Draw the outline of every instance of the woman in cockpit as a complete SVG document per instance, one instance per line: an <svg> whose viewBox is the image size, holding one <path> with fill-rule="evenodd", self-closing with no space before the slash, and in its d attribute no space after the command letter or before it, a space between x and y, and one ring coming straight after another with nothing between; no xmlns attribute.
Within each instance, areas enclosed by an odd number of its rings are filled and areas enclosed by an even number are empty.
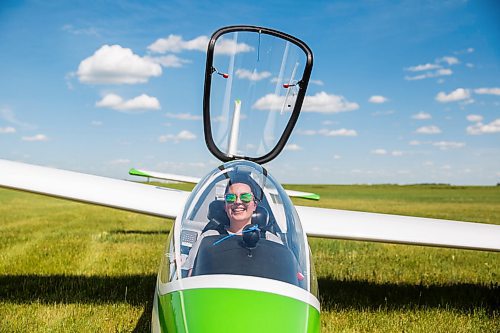
<svg viewBox="0 0 500 333"><path fill-rule="evenodd" d="M205 230L197 241L193 246L183 268L189 271L188 276L192 276L195 262L201 244L204 238L210 236L227 235L218 240L218 242L224 241L227 237L236 236L240 236L248 230L257 232L259 238L261 231L257 223L252 230L247 228L244 232L245 227L252 224L252 218L258 206L258 201L254 194L258 191L255 184L250 180L242 179L236 179L233 181L229 181L224 198L224 210L229 220L229 225L217 225L212 229ZM267 240L282 244L281 239L272 233L262 230L264 238ZM216 241L214 245L218 244ZM266 214L265 218L268 218Z"/></svg>

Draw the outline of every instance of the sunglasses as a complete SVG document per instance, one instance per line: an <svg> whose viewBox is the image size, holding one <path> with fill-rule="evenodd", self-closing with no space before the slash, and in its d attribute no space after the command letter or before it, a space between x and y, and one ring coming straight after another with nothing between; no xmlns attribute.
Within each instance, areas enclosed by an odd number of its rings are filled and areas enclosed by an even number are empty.
<svg viewBox="0 0 500 333"><path fill-rule="evenodd" d="M253 194L251 193L241 193L239 196L240 199L242 203L248 204L249 203L253 200ZM225 194L225 201L227 204L231 204L236 202L238 195L232 193L229 193Z"/></svg>

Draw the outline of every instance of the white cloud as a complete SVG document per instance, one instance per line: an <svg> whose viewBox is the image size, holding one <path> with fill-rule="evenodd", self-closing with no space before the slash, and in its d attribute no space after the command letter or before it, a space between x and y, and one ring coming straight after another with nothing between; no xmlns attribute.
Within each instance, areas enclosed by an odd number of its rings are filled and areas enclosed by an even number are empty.
<svg viewBox="0 0 500 333"><path fill-rule="evenodd" d="M196 138L196 135L186 130L182 130L177 136L178 139L181 140L192 140Z"/></svg>
<svg viewBox="0 0 500 333"><path fill-rule="evenodd" d="M413 72L423 71L427 71L442 68L442 66L437 64L426 63L428 64L419 65L406 68L405 69L405 70Z"/></svg>
<svg viewBox="0 0 500 333"><path fill-rule="evenodd" d="M203 35L187 41L183 40L182 36L170 34L167 38L162 38L158 39L153 43L147 47L151 52L160 53L165 53L169 52L178 53L184 50L206 51L208 46L209 38Z"/></svg>
<svg viewBox="0 0 500 333"><path fill-rule="evenodd" d="M268 94L263 97L259 98L254 104L254 105L251 107L259 110L263 110L280 111L283 107L286 101L286 96L279 96L275 94Z"/></svg>
<svg viewBox="0 0 500 333"><path fill-rule="evenodd" d="M325 92L320 92L312 96L306 96L303 105L302 110L306 112L333 113L352 111L358 109L359 105L356 103L347 101L343 96L338 95L328 94Z"/></svg>
<svg viewBox="0 0 500 333"><path fill-rule="evenodd" d="M166 113L166 117L168 118L182 120L202 120L202 116L194 115L193 115L189 113L180 113L176 114L172 113Z"/></svg>
<svg viewBox="0 0 500 333"><path fill-rule="evenodd" d="M254 50L254 48L244 43L238 43L233 40L231 40L221 38L221 39L217 40L216 45L214 50L215 54L233 55L234 54L253 51L251 50Z"/></svg>
<svg viewBox="0 0 500 333"><path fill-rule="evenodd" d="M328 129L312 130L299 130L297 133L300 135L312 136L312 135L333 136L357 136L357 132L355 130L342 128L343 129L333 130Z"/></svg>
<svg viewBox="0 0 500 333"><path fill-rule="evenodd" d="M26 129L34 129L37 127L33 125L28 123L23 122L18 119L17 118L15 114L10 108L6 107L2 107L1 109L0 107L0 117L9 123L13 124L19 127Z"/></svg>
<svg viewBox="0 0 500 333"><path fill-rule="evenodd" d="M483 120L483 116L479 115L471 114L472 115L467 115L466 119L471 122L481 122Z"/></svg>
<svg viewBox="0 0 500 333"><path fill-rule="evenodd" d="M430 141L423 142L415 140L413 140L409 142L409 144L414 146L421 145L431 145L438 148L442 150L455 149L461 148L465 147L466 144L464 142L448 141L438 141L434 142Z"/></svg>
<svg viewBox="0 0 500 333"><path fill-rule="evenodd" d="M496 95L500 96L500 89L499 87L496 87L492 88L479 88L474 90L475 93L478 94L487 94Z"/></svg>
<svg viewBox="0 0 500 333"><path fill-rule="evenodd" d="M16 133L16 129L13 127L0 127L0 134L9 134Z"/></svg>
<svg viewBox="0 0 500 333"><path fill-rule="evenodd" d="M416 133L421 134L437 134L441 133L441 131L438 126L432 125L428 125L430 126L425 126L421 127L416 130Z"/></svg>
<svg viewBox="0 0 500 333"><path fill-rule="evenodd" d="M445 92L440 92L436 95L435 99L439 102L443 103L452 102L469 99L470 97L470 91L467 89L462 88L458 88L449 94L443 93Z"/></svg>
<svg viewBox="0 0 500 333"><path fill-rule="evenodd" d="M75 35L84 35L95 36L99 36L99 34L96 29L92 27L88 28L75 28L73 25L67 24L62 27L62 30Z"/></svg>
<svg viewBox="0 0 500 333"><path fill-rule="evenodd" d="M284 150L293 151L298 151L303 149L299 146L300 145L295 144L287 144L284 148Z"/></svg>
<svg viewBox="0 0 500 333"><path fill-rule="evenodd" d="M257 72L254 68L254 71L250 71L246 69L238 69L235 74L238 78L243 79L247 79L251 81L258 81L267 78L271 76L271 73L267 71L259 72Z"/></svg>
<svg viewBox="0 0 500 333"><path fill-rule="evenodd" d="M438 142L433 142L432 145L437 147L442 150L455 149L462 148L466 145L465 144L464 142L444 141L440 141Z"/></svg>
<svg viewBox="0 0 500 333"><path fill-rule="evenodd" d="M384 149L379 148L379 149L372 150L371 153L377 155L386 155L387 153L388 152Z"/></svg>
<svg viewBox="0 0 500 333"><path fill-rule="evenodd" d="M314 84L319 86L323 86L324 84L325 83L321 80L310 80L309 82L310 84Z"/></svg>
<svg viewBox="0 0 500 333"><path fill-rule="evenodd" d="M423 79L428 78L428 76L424 74L420 74L422 75L410 76L405 76L405 80L411 81L414 80L419 80Z"/></svg>
<svg viewBox="0 0 500 333"><path fill-rule="evenodd" d="M177 134L176 135L172 134L163 135L158 138L158 141L162 143L167 142L173 141L173 142L177 143L181 141L193 140L196 139L196 135L191 132L186 130L183 130Z"/></svg>
<svg viewBox="0 0 500 333"><path fill-rule="evenodd" d="M136 111L155 110L160 109L160 104L157 98L153 97L143 94L132 99L124 101L119 95L113 94L107 94L99 101L95 103L97 107L109 108L120 111Z"/></svg>
<svg viewBox="0 0 500 333"><path fill-rule="evenodd" d="M48 141L48 137L46 135L42 134L38 134L33 136L28 136L22 137L23 142L24 141L33 142L41 142Z"/></svg>
<svg viewBox="0 0 500 333"><path fill-rule="evenodd" d="M214 122L215 123L222 123L227 121L227 118L221 115L219 116L217 116L212 119L210 120Z"/></svg>
<svg viewBox="0 0 500 333"><path fill-rule="evenodd" d="M464 49L457 51L454 52L454 54L464 54L469 53L469 54L474 52L475 51L474 48L470 47L471 48Z"/></svg>
<svg viewBox="0 0 500 333"><path fill-rule="evenodd" d="M410 80L408 81L417 80L422 80L422 79L438 77L443 76L448 76L453 74L453 70L445 68L447 69L442 68L432 72L429 72L422 74L414 76L405 76L405 80Z"/></svg>
<svg viewBox="0 0 500 333"><path fill-rule="evenodd" d="M341 159L341 156L336 154L332 156L334 157L333 158L337 160L337 159Z"/></svg>
<svg viewBox="0 0 500 333"><path fill-rule="evenodd" d="M369 102L377 104L379 104L387 102L389 100L386 97L378 95L374 95L369 98Z"/></svg>
<svg viewBox="0 0 500 333"><path fill-rule="evenodd" d="M455 57L448 56L444 56L444 57L437 59L437 63L444 62L451 66L451 65L455 65L461 62Z"/></svg>
<svg viewBox="0 0 500 333"><path fill-rule="evenodd" d="M205 52L208 46L209 38L203 35L187 41L183 40L182 36L170 34L167 38L160 38L150 45L148 46L148 50L155 53L166 53L168 52L179 53L185 50L192 51L200 51ZM237 53L250 51L254 49L245 43L237 43L232 40L222 38L217 41L215 51L216 54L224 54L231 55Z"/></svg>
<svg viewBox="0 0 500 333"><path fill-rule="evenodd" d="M119 105L123 103L123 98L118 95L114 94L106 94L102 99L95 104L97 107L114 108Z"/></svg>
<svg viewBox="0 0 500 333"><path fill-rule="evenodd" d="M498 118L488 124L484 124L480 122L474 125L469 126L466 128L467 134L474 135L489 134L496 133L500 132L500 118Z"/></svg>
<svg viewBox="0 0 500 333"><path fill-rule="evenodd" d="M389 155L397 157L403 155L403 152L401 151L394 151L390 152L385 149L379 148L380 149L375 149L370 152L371 154L378 155Z"/></svg>
<svg viewBox="0 0 500 333"><path fill-rule="evenodd" d="M184 64L191 63L191 60L183 59L178 57L178 56L171 54L169 54L165 56L155 57L144 57L144 59L148 60L154 63L156 63L168 68L178 68L183 67Z"/></svg>
<svg viewBox="0 0 500 333"><path fill-rule="evenodd" d="M328 130L324 129L317 132L320 134L326 136L357 136L357 132L355 130L342 128L343 129L333 130Z"/></svg>
<svg viewBox="0 0 500 333"><path fill-rule="evenodd" d="M95 120L91 122L91 125L94 126L99 127L97 126L102 126L103 124L103 122L101 121L95 121Z"/></svg>
<svg viewBox="0 0 500 333"><path fill-rule="evenodd" d="M109 164L118 165L128 165L132 162L128 159L126 159L120 158L122 159L117 159L109 161Z"/></svg>
<svg viewBox="0 0 500 333"><path fill-rule="evenodd" d="M474 99L470 98L468 99L467 99L459 103L459 105L460 103L462 110L464 105L472 104L476 101Z"/></svg>
<svg viewBox="0 0 500 333"><path fill-rule="evenodd" d="M298 129L297 134L309 136L316 135L318 132L314 130L299 130Z"/></svg>
<svg viewBox="0 0 500 333"><path fill-rule="evenodd" d="M123 47L119 45L104 45L91 56L83 60L79 65L77 74L81 83L109 84L131 84L147 82L150 77L159 76L163 73L160 65L146 58L143 58L133 53L131 49Z"/></svg>
<svg viewBox="0 0 500 333"><path fill-rule="evenodd" d="M450 56L446 56L436 59L434 63L428 63L420 65L405 68L406 71L413 72L420 72L422 73L414 76L405 76L405 80L410 80L408 81L417 80L453 75L453 71L449 68L443 68L442 64L446 64L448 66L452 66L461 62L458 59L458 58ZM438 81L442 84L442 78Z"/></svg>
<svg viewBox="0 0 500 333"><path fill-rule="evenodd" d="M422 111L418 113L411 116L413 117L410 118L414 119L419 120L425 120L430 119L433 117L429 114Z"/></svg>
<svg viewBox="0 0 500 333"><path fill-rule="evenodd" d="M429 76L431 77L440 76L446 76L454 74L452 73L454 72L450 69L440 69L436 71L433 76Z"/></svg>

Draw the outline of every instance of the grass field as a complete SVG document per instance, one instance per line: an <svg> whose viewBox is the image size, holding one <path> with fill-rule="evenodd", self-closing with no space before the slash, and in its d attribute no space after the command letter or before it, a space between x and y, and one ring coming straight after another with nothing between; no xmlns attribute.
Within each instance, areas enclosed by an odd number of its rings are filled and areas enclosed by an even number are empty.
<svg viewBox="0 0 500 333"><path fill-rule="evenodd" d="M0 322L0 332L109 332L148 331L157 268L172 221L13 191L0 189ZM320 288L323 332L500 332L500 254L496 253L348 241L310 239ZM318 193L323 197L319 202L295 200L296 204L471 221L500 224L500 187L402 186L312 186L291 186L287 188Z"/></svg>

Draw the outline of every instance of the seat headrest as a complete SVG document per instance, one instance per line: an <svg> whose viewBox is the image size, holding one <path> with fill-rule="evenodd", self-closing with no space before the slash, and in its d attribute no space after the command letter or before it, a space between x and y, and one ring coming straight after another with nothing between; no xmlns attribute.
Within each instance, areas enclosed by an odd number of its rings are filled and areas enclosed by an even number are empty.
<svg viewBox="0 0 500 333"><path fill-rule="evenodd" d="M262 206L258 205L252 216L252 224L256 224L258 225L260 229L264 229L268 226L269 220L269 214L266 208Z"/></svg>
<svg viewBox="0 0 500 333"><path fill-rule="evenodd" d="M210 203L208 210L207 217L209 221L214 221L219 224L224 226L225 225L229 225L229 219L225 210L225 204L223 200L215 200Z"/></svg>

